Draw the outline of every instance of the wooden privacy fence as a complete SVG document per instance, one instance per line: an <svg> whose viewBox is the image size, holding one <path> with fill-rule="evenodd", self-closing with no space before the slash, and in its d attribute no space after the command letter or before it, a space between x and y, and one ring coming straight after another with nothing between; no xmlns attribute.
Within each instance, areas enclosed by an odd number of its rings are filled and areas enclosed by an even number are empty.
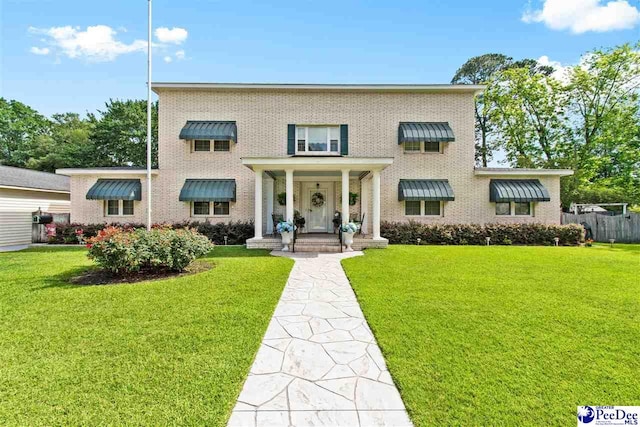
<svg viewBox="0 0 640 427"><path fill-rule="evenodd" d="M585 222L591 226L594 240L600 242L609 242L610 239L615 239L616 242L636 243L640 242L640 214L634 213L628 213L624 215L610 216L593 213L580 214L562 213L562 224L580 223Z"/></svg>

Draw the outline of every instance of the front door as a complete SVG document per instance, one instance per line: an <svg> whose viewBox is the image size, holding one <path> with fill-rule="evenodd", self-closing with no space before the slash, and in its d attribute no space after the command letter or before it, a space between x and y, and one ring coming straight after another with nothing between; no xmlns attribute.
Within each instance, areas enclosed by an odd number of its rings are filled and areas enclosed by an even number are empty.
<svg viewBox="0 0 640 427"><path fill-rule="evenodd" d="M310 233L323 233L328 232L328 225L329 221L328 214L328 206L329 200L327 188L313 188L308 190L307 198L308 212L307 211L306 231Z"/></svg>

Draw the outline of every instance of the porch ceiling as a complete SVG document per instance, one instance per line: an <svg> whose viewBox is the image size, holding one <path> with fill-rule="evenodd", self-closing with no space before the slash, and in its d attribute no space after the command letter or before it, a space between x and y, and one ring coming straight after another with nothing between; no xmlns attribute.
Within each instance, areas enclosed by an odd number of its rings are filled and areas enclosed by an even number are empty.
<svg viewBox="0 0 640 427"><path fill-rule="evenodd" d="M285 170L302 171L325 172L334 172L348 169L351 171L378 171L382 170L393 163L393 158L385 157L323 157L310 157L296 156L298 157L250 158L243 158L241 163L253 170L265 170L276 171Z"/></svg>

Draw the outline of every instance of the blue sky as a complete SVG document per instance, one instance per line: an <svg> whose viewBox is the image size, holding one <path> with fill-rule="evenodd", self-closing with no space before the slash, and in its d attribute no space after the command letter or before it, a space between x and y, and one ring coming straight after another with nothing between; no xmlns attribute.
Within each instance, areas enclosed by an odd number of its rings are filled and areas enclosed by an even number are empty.
<svg viewBox="0 0 640 427"><path fill-rule="evenodd" d="M611 46L640 39L640 5L638 0L500 0L366 1L285 2L154 0L154 28L165 28L163 35L155 37L153 81L277 82L346 83L448 83L458 67L470 57L489 52L500 52L517 58L545 56L564 65L575 64L583 53L597 47ZM146 57L142 41L146 39L146 0L79 1L49 0L2 0L0 4L1 44L0 96L27 103L45 114L69 111L83 113L101 108L109 98L145 98Z"/></svg>

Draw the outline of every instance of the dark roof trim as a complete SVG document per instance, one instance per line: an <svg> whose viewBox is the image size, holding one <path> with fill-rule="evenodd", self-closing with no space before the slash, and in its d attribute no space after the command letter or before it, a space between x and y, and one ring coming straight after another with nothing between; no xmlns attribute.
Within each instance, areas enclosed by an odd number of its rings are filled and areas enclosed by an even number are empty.
<svg viewBox="0 0 640 427"><path fill-rule="evenodd" d="M490 182L490 202L525 202L550 201L550 197L546 188L536 179L492 179Z"/></svg>
<svg viewBox="0 0 640 427"><path fill-rule="evenodd" d="M187 179L181 190L179 197L179 201L187 201L192 202L206 201L225 202L236 201L236 186L235 179Z"/></svg>
<svg viewBox="0 0 640 427"><path fill-rule="evenodd" d="M96 183L90 188L86 195L86 199L93 200L132 200L141 201L141 183L139 179L98 179Z"/></svg>
<svg viewBox="0 0 640 427"><path fill-rule="evenodd" d="M417 142L421 141L432 142L451 142L455 141L455 137L451 128L447 122L401 122L399 126L398 135L398 144L401 144L405 142Z"/></svg>
<svg viewBox="0 0 640 427"><path fill-rule="evenodd" d="M237 127L235 121L187 121L185 125L182 129L179 135L179 139L188 140L207 139L231 140L237 143Z"/></svg>
<svg viewBox="0 0 640 427"><path fill-rule="evenodd" d="M433 179L410 180L400 179L398 187L398 201L420 201L424 200L429 201L454 201L454 196L453 190L452 188L446 179L439 180Z"/></svg>

